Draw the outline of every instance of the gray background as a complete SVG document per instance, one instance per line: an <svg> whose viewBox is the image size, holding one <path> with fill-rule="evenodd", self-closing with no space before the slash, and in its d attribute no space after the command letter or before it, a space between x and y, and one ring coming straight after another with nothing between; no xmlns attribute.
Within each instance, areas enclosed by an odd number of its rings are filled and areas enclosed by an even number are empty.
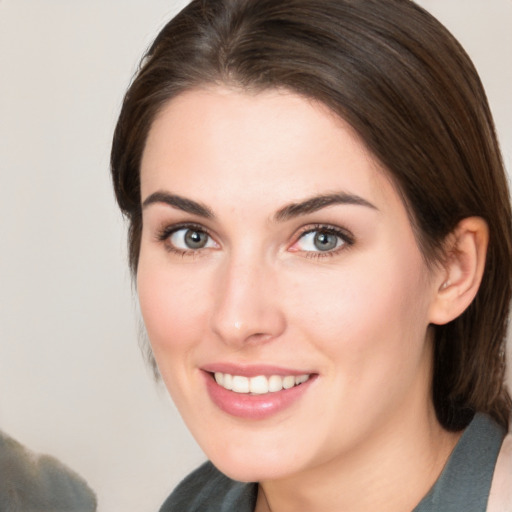
<svg viewBox="0 0 512 512"><path fill-rule="evenodd" d="M162 389L154 384L139 354L137 342L137 311L126 263L123 221L115 206L109 180L108 162L110 139L121 99L141 54L162 25L186 1L100 0L0 0L0 428L36 451L53 454L82 474L99 495L100 511L156 511L173 485L203 458ZM424 0L420 3L440 18L462 42L474 60L489 94L508 170L512 169L512 30L512 0Z"/></svg>

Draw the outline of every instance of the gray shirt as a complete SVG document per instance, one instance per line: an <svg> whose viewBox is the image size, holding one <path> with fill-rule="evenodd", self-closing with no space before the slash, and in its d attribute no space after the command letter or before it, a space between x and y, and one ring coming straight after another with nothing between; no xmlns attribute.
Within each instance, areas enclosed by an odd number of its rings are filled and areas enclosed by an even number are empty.
<svg viewBox="0 0 512 512"><path fill-rule="evenodd" d="M490 418L482 414L476 414L457 444L440 476L432 488L412 512L485 512L496 460L505 434L504 430ZM192 473L179 485L162 506L159 512L254 512L257 493L257 483L242 483L230 479L218 471L211 463L207 462Z"/></svg>
<svg viewBox="0 0 512 512"><path fill-rule="evenodd" d="M0 512L95 512L97 508L96 503L96 497L83 478L53 457L46 455L37 455L4 433L0 431Z"/></svg>

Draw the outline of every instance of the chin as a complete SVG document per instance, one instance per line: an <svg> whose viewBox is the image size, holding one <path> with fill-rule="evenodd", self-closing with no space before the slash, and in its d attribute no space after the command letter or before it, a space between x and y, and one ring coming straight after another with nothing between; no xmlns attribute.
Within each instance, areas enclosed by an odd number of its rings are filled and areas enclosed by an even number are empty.
<svg viewBox="0 0 512 512"><path fill-rule="evenodd" d="M269 462L257 462L245 460L237 462L235 461L219 461L211 460L212 463L225 475L234 480L244 482L259 482L273 480L277 480L285 477L290 474L284 467L276 466Z"/></svg>
<svg viewBox="0 0 512 512"><path fill-rule="evenodd" d="M291 456L280 446L263 448L241 447L235 449L224 448L223 443L219 443L220 450L214 450L206 451L206 454L211 462L225 475L234 480L245 482L256 482L282 479L296 472L301 465L301 461L297 460L297 449L293 450L294 454Z"/></svg>

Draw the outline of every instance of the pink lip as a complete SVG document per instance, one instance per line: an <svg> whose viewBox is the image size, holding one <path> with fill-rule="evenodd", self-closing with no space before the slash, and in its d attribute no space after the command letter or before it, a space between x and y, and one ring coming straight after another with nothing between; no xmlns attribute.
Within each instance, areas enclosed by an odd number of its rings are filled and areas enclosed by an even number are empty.
<svg viewBox="0 0 512 512"><path fill-rule="evenodd" d="M233 375L238 375L248 377L253 377L262 375L269 376L273 375L284 376L292 375L295 376L307 374L311 374L314 372L288 369L282 367L266 365L236 365L228 363L213 363L215 364L206 365L201 368L203 371L213 373L217 372L226 373Z"/></svg>
<svg viewBox="0 0 512 512"><path fill-rule="evenodd" d="M308 381L292 388L262 395L254 395L232 392L218 385L212 375L209 371L203 371L208 394L215 405L229 415L240 418L254 420L260 420L265 419L282 411L291 406L306 394L312 382L316 379L317 375L312 375ZM273 370L269 372L269 367L265 367L265 371L255 371L255 367L246 370L249 372L241 372L238 366L236 372L226 371L222 373L231 373L237 375L251 376L264 375L300 375L301 373L292 372L284 373Z"/></svg>

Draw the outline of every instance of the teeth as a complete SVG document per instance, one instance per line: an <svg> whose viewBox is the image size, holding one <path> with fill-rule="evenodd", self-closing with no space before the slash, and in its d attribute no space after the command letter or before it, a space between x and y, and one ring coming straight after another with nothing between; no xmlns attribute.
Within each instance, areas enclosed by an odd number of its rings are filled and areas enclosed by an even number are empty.
<svg viewBox="0 0 512 512"><path fill-rule="evenodd" d="M222 385L225 389L230 390L232 389L232 375L228 374L225 374L223 377L223 381Z"/></svg>
<svg viewBox="0 0 512 512"><path fill-rule="evenodd" d="M306 374L295 376L284 376L274 375L268 377L262 375L250 378L243 376L233 375L225 373L217 372L214 375L217 384L228 390L231 390L237 393L265 394L271 392L277 392L285 389L289 389L297 385L303 384L310 378L310 374Z"/></svg>
<svg viewBox="0 0 512 512"><path fill-rule="evenodd" d="M248 393L250 390L250 385L248 377L234 375L232 379L232 389L234 392L241 393Z"/></svg>
<svg viewBox="0 0 512 512"><path fill-rule="evenodd" d="M283 380L283 387L284 389L288 389L292 388L295 384L295 377L293 376L285 376Z"/></svg>
<svg viewBox="0 0 512 512"><path fill-rule="evenodd" d="M280 376L274 375L268 379L268 387L270 392L275 392L279 391L283 388L283 384L282 379Z"/></svg>
<svg viewBox="0 0 512 512"><path fill-rule="evenodd" d="M254 394L264 394L269 392L269 386L268 379L264 376L258 376L250 379L249 384L250 392Z"/></svg>
<svg viewBox="0 0 512 512"><path fill-rule="evenodd" d="M297 385L301 384L305 382L309 379L309 375L301 375L295 377L295 385Z"/></svg>

